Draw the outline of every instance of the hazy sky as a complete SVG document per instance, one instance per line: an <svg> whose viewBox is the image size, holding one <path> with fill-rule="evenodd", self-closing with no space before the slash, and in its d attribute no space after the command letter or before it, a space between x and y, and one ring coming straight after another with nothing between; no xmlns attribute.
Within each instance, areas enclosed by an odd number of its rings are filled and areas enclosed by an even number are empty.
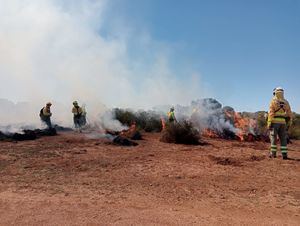
<svg viewBox="0 0 300 226"><path fill-rule="evenodd" d="M300 113L300 0L189 0L185 1L159 0L118 0L113 3L110 12L112 18L117 17L122 19L140 30L147 30L154 39L167 43L176 49L175 56L171 59L175 62L188 61L201 75L202 81L216 98L226 104L235 106L241 110L255 110L267 108L271 97L272 89L277 86L283 86L286 90L286 95L295 109ZM184 80L184 75L180 73L180 79Z"/></svg>
<svg viewBox="0 0 300 226"><path fill-rule="evenodd" d="M70 1L46 0L42 1L34 0L0 0L0 97L18 101L40 100L45 101L49 99L67 101L75 99L84 100L94 98L109 105L145 107L157 104L170 103L188 104L191 100L203 97L214 97L224 104L232 106L239 110L252 111L267 109L274 87L281 86L286 89L286 96L295 111L300 112L300 77L300 0L137 0L86 0Z"/></svg>

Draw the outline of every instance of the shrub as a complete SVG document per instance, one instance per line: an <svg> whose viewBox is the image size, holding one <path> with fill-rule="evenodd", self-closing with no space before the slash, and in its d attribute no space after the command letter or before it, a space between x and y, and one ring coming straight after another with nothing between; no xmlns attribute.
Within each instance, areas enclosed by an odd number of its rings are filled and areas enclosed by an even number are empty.
<svg viewBox="0 0 300 226"><path fill-rule="evenodd" d="M151 117L147 120L146 125L144 129L147 132L161 132L162 130L162 125L160 117Z"/></svg>
<svg viewBox="0 0 300 226"><path fill-rule="evenodd" d="M300 140L300 128L292 128L291 130L290 128L289 134L289 138L292 139Z"/></svg>
<svg viewBox="0 0 300 226"><path fill-rule="evenodd" d="M150 111L146 112L147 111L133 112L129 110L125 110L116 108L114 111L116 119L122 123L124 125L130 126L135 121L138 128L139 129L144 130L147 132L159 132L162 130L162 126L161 122L160 115L154 112Z"/></svg>
<svg viewBox="0 0 300 226"><path fill-rule="evenodd" d="M184 121L185 122L167 124L166 128L163 132L162 134L161 141L167 143L186 144L194 144L192 145L200 144L199 140L200 138L199 132L194 128L190 122Z"/></svg>
<svg viewBox="0 0 300 226"><path fill-rule="evenodd" d="M261 111L256 113L257 127L255 132L260 135L266 135L268 132L267 123L266 112Z"/></svg>
<svg viewBox="0 0 300 226"><path fill-rule="evenodd" d="M289 136L291 139L295 139L300 140L300 115L295 113L293 117L293 122L291 128L289 130Z"/></svg>
<svg viewBox="0 0 300 226"><path fill-rule="evenodd" d="M129 126L133 123L132 122L136 121L136 117L133 112L129 111L130 110L125 110L117 108L115 109L114 110L115 118L119 121L124 125Z"/></svg>

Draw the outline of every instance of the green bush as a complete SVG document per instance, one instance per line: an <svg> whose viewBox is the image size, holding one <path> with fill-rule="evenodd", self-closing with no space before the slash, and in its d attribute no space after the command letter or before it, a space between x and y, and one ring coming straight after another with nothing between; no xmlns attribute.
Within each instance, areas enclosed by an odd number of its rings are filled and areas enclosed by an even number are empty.
<svg viewBox="0 0 300 226"><path fill-rule="evenodd" d="M129 126L134 122L136 122L137 128L143 130L147 132L160 132L162 129L161 119L160 115L154 112L150 111L146 112L146 111L133 112L129 110L125 110L116 108L115 110L114 108L115 118L119 121L124 125Z"/></svg>
<svg viewBox="0 0 300 226"><path fill-rule="evenodd" d="M293 120L291 128L289 130L289 136L291 139L295 139L300 140L300 115L295 113L293 117Z"/></svg>
<svg viewBox="0 0 300 226"><path fill-rule="evenodd" d="M162 125L161 120L160 118L150 117L146 124L145 128L143 129L147 132L161 132L162 130Z"/></svg>
<svg viewBox="0 0 300 226"><path fill-rule="evenodd" d="M115 118L119 121L124 125L129 126L135 121L136 121L136 117L135 116L132 112L128 110L125 110L117 108L115 109L114 110Z"/></svg>
<svg viewBox="0 0 300 226"><path fill-rule="evenodd" d="M267 122L266 114L268 113L262 111L261 112L257 112L256 115L257 127L255 132L260 135L266 135L268 133Z"/></svg>
<svg viewBox="0 0 300 226"><path fill-rule="evenodd" d="M289 138L293 139L300 140L300 128L293 128L289 130Z"/></svg>

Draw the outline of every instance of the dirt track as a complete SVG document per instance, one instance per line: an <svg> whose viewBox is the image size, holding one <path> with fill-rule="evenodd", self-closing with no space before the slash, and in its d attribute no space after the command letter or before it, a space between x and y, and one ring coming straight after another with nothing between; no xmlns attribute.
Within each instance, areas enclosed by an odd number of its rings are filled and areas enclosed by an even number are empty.
<svg viewBox="0 0 300 226"><path fill-rule="evenodd" d="M83 135L66 133L55 137L47 137L34 141L14 143L0 142L0 225L242 225L299 225L300 219L300 142L295 142L290 147L289 155L292 159L285 162L279 158L274 160L267 158L268 143L243 143L235 141L207 140L210 145L200 146L172 145L159 142L159 134L145 134L145 141L139 141L140 146L127 148L115 146L101 141L88 139Z"/></svg>

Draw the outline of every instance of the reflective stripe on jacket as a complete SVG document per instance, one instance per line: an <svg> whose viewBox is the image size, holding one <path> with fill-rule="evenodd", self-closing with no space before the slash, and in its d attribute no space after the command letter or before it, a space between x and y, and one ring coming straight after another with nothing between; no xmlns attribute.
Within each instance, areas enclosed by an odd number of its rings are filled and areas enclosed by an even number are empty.
<svg viewBox="0 0 300 226"><path fill-rule="evenodd" d="M175 119L175 115L174 112L168 112L168 116L169 120L174 120Z"/></svg>

